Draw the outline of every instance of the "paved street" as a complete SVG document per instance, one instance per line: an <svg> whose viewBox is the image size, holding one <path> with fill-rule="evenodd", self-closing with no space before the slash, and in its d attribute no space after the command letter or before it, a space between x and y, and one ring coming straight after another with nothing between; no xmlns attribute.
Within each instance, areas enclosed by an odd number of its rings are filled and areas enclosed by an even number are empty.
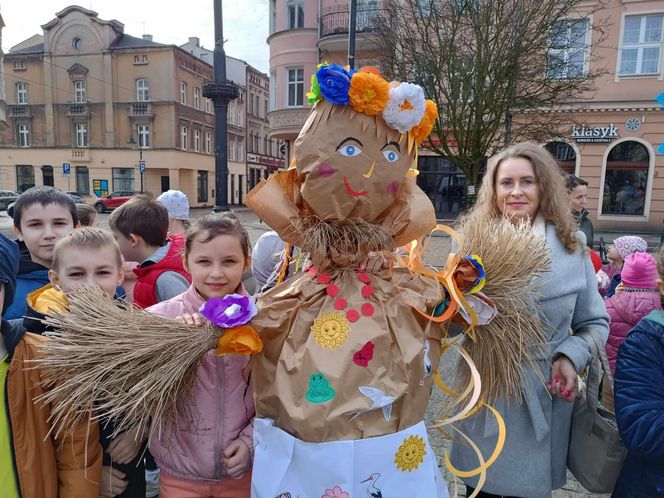
<svg viewBox="0 0 664 498"><path fill-rule="evenodd" d="M426 259L427 263L439 266L445 264L450 245L450 239L446 237L434 237L431 241ZM245 209L234 211L249 233L252 245L269 227L263 223L251 212ZM604 495L596 495L586 492L570 475L566 486L561 490L554 492L553 498L563 498L600 497ZM435 429L430 431L431 444L443 469L444 465L442 460L445 449L449 448L449 440L444 437L442 433ZM442 398L442 393L434 387L427 415L428 422L436 418ZM443 372L443 377L449 376L455 367L456 359L449 353L443 359L440 366ZM3 211L0 215L0 233L13 237L11 219ZM210 209L195 209L191 211L191 215L194 219L210 212ZM451 495L454 496L454 479L449 473L445 472ZM108 228L108 214L104 214L99 217L101 227ZM458 496L465 496L465 488L458 482Z"/></svg>

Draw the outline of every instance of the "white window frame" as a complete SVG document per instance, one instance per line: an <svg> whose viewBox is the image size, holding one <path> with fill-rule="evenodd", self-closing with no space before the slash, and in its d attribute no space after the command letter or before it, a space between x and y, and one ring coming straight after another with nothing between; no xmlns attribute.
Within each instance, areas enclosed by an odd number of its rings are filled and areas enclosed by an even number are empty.
<svg viewBox="0 0 664 498"><path fill-rule="evenodd" d="M30 146L30 132L28 124L18 124L17 128L18 140L18 147L26 148Z"/></svg>
<svg viewBox="0 0 664 498"><path fill-rule="evenodd" d="M212 154L212 136L211 132L206 132L205 139L205 152L208 154Z"/></svg>
<svg viewBox="0 0 664 498"><path fill-rule="evenodd" d="M297 29L304 28L305 20L304 4L304 0L288 0L287 4L286 13L286 24L287 29ZM301 11L301 25L299 25L300 16L298 14L298 7ZM293 12L293 17L291 14L291 8Z"/></svg>
<svg viewBox="0 0 664 498"><path fill-rule="evenodd" d="M648 142L640 138L632 136L619 139L613 142L605 150L603 156L597 210L597 219L609 221L625 221L648 222L650 213L654 179L656 151ZM602 214L605 178L606 176L608 155L615 146L624 141L636 141L643 145L647 150L649 154L649 166L646 195L644 202L644 215L626 215Z"/></svg>
<svg viewBox="0 0 664 498"><path fill-rule="evenodd" d="M291 108L300 108L304 106L304 68L300 66L301 67L291 67L286 69L286 107ZM289 97L290 97L290 85L301 85L302 89L301 96L301 102L302 103L298 104L298 100L297 86L295 90L295 103L291 104ZM291 82L290 77L291 71L299 71L300 69L302 72L302 79ZM297 78L297 72L296 75Z"/></svg>
<svg viewBox="0 0 664 498"><path fill-rule="evenodd" d="M589 49L591 40L591 19L587 17L583 18L574 18L562 19L556 22L563 23L568 23L566 40L568 44L562 48L549 48L547 54L562 54L563 63L562 74L553 75L549 73L549 69L547 68L548 77L552 79L570 79L583 77L587 74L588 68ZM585 22L585 37L583 49L570 46L571 30L569 23L575 23L578 22ZM568 71L571 66L570 60L570 56L577 51L583 53L583 66L580 74L575 76L569 76Z"/></svg>
<svg viewBox="0 0 664 498"><path fill-rule="evenodd" d="M194 89L194 96L193 100L194 108L196 109L200 109L200 88L196 87Z"/></svg>
<svg viewBox="0 0 664 498"><path fill-rule="evenodd" d="M188 148L188 133L189 131L187 126L181 126L181 146L182 150L187 150Z"/></svg>
<svg viewBox="0 0 664 498"><path fill-rule="evenodd" d="M137 124L138 146L139 149L147 149L151 147L151 126L146 124Z"/></svg>
<svg viewBox="0 0 664 498"><path fill-rule="evenodd" d="M75 80L74 83L74 103L86 103L87 101L86 88L86 84L85 80Z"/></svg>
<svg viewBox="0 0 664 498"><path fill-rule="evenodd" d="M194 131L194 151L196 152L200 152L201 140L201 134L200 130L196 129Z"/></svg>
<svg viewBox="0 0 664 498"><path fill-rule="evenodd" d="M142 78L136 80L136 100L139 102L149 102L150 98L149 87L149 83L148 79Z"/></svg>
<svg viewBox="0 0 664 498"><path fill-rule="evenodd" d="M616 79L619 77L662 76L662 54L664 46L664 13L660 11L658 12L646 12L629 15L623 12L620 32L618 58L618 62L616 70ZM646 18L653 17L662 17L662 21L660 31L660 38L659 42L652 42L648 43L644 41ZM625 24L628 18L634 18L637 17L641 18L639 33L639 42L635 44L624 44L625 28ZM658 48L659 54L656 72L642 72L643 56L643 51L648 48ZM636 71L632 73L622 72L623 58L624 50L632 50L637 49Z"/></svg>
<svg viewBox="0 0 664 498"><path fill-rule="evenodd" d="M76 123L74 126L76 148L85 148L89 147L88 127L87 123Z"/></svg>
<svg viewBox="0 0 664 498"><path fill-rule="evenodd" d="M181 80L180 85L180 103L184 105L187 105L187 94L188 86L186 82Z"/></svg>
<svg viewBox="0 0 664 498"><path fill-rule="evenodd" d="M27 83L23 82L16 82L16 104L28 105L28 87Z"/></svg>
<svg viewBox="0 0 664 498"><path fill-rule="evenodd" d="M207 113L211 113L211 99L207 98L205 98L205 112Z"/></svg>

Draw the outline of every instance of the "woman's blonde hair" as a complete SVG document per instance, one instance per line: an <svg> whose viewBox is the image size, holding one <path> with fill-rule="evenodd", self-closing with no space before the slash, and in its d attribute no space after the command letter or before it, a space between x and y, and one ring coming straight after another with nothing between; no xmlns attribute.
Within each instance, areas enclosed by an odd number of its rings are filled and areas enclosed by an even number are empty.
<svg viewBox="0 0 664 498"><path fill-rule="evenodd" d="M494 218L502 216L496 198L496 178L499 167L507 158L523 158L529 161L533 168L539 190L539 205L538 214L542 214L545 220L555 226L558 237L569 253L573 253L580 244L576 236L577 229L569 210L569 195L566 190L565 181L557 164L549 152L543 147L534 143L524 142L510 146L490 159L482 183L475 206L471 209L472 214Z"/></svg>

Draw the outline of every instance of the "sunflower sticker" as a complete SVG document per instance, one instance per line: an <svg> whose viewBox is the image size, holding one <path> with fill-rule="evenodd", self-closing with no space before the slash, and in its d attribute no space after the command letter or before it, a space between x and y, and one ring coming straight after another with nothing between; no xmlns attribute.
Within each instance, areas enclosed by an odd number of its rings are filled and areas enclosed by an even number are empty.
<svg viewBox="0 0 664 498"><path fill-rule="evenodd" d="M328 349L336 349L346 342L348 335L351 330L349 322L347 318L342 313L337 311L323 314L314 320L311 330L317 343L323 348Z"/></svg>
<svg viewBox="0 0 664 498"><path fill-rule="evenodd" d="M423 462L426 454L425 443L421 436L416 435L412 435L405 439L397 451L394 460L395 464L399 470L410 472L418 468Z"/></svg>

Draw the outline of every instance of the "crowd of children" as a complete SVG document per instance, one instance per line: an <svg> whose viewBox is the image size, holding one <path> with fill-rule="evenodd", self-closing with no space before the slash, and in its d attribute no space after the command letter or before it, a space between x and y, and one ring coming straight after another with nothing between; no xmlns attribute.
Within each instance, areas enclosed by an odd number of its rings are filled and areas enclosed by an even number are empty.
<svg viewBox="0 0 664 498"><path fill-rule="evenodd" d="M39 345L47 340L43 318L54 312L67 313L67 295L87 286L97 286L123 306L127 305L125 276L132 274L129 300L146 311L168 317L191 319L207 299L234 293L246 294L241 278L252 263L249 235L233 215L207 215L190 224L187 199L181 192L169 191L156 200L140 196L119 207L109 218L110 232L96 227L96 215L73 203L67 195L51 187L35 187L20 195L14 209L15 242L0 235L0 304L3 318L0 345L0 396L5 406L0 412L0 479L3 496L10 498L117 497L136 498L146 496L145 454L147 445L161 471L158 491L163 498L207 496L249 497L251 485L254 403L247 356L218 357L211 350L200 364L193 392L179 419L151 434L148 443L129 431L111 439L113 420L82 424L72 435L60 440L50 425L48 408L32 402L46 387L40 382L40 370L28 364L39 355ZM629 453L614 496L653 496L664 489L664 392L664 317L661 301L664 290L664 250L657 261L647 250L647 243L639 237L628 236L616 238L607 253L611 261L601 269L612 279L605 302L612 323L606 348L615 377L615 405L618 424ZM613 410L614 393L604 386L603 404ZM266 281L274 268L273 253L263 272ZM195 424L184 415L197 412ZM134 268L128 273L126 262L134 262Z"/></svg>

